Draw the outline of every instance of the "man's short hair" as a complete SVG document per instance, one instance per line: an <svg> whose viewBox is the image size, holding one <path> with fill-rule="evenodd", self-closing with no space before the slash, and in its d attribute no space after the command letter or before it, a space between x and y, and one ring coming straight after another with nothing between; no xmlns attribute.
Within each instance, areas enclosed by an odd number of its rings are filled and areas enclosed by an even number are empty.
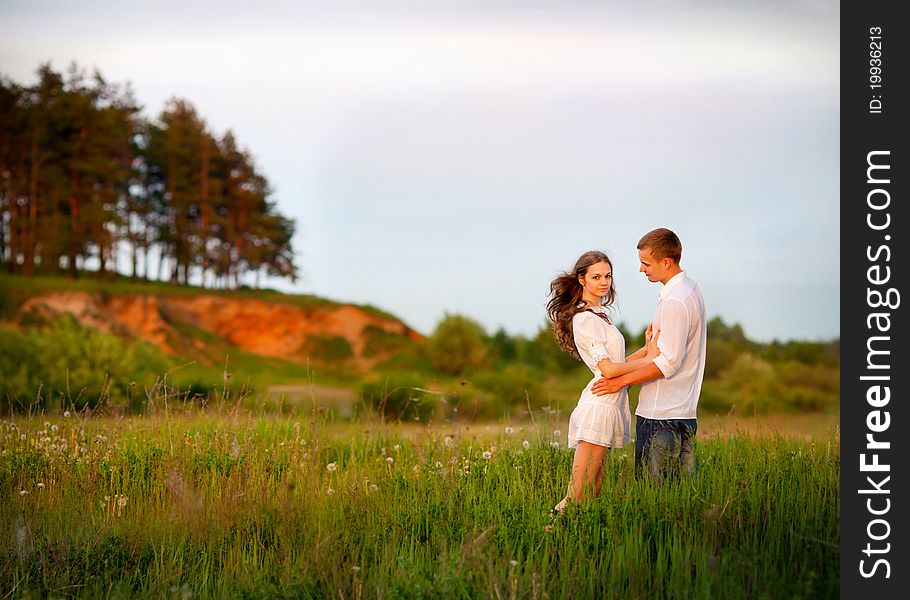
<svg viewBox="0 0 910 600"><path fill-rule="evenodd" d="M637 245L638 250L649 249L652 256L659 261L665 258L670 258L679 264L682 252L682 245L676 234L672 231L666 228L659 228L653 230L642 236Z"/></svg>

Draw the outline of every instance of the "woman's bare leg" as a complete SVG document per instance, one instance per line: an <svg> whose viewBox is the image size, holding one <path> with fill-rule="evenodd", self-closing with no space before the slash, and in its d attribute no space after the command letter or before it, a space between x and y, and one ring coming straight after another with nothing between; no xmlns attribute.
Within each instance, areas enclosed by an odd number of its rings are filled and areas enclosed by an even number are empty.
<svg viewBox="0 0 910 600"><path fill-rule="evenodd" d="M569 500L581 503L586 489L590 489L595 497L599 494L601 484L603 478L602 465L607 449L606 447L579 440L575 452L572 469L566 497L553 508L558 512L562 513Z"/></svg>

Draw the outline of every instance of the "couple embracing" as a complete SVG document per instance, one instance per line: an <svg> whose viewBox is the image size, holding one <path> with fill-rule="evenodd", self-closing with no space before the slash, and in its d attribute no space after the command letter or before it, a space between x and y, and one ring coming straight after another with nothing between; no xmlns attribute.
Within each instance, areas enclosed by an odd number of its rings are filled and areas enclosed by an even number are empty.
<svg viewBox="0 0 910 600"><path fill-rule="evenodd" d="M613 324L607 311L615 300L612 263L605 253L589 251L578 258L573 270L551 281L548 311L560 347L585 363L595 376L584 390L570 418L568 430L568 445L575 453L566 497L555 506L556 512L563 512L568 502L581 502L585 493L599 494L603 475L602 464L608 448L624 447L630 441L631 423L627 386L642 384L636 413L635 476L648 475L659 481L682 474L693 474L697 467L694 440L697 429L696 410L705 366L706 326L704 302L699 288L680 267L682 247L676 233L661 227L644 235L637 244L641 271L652 282L661 283L660 298L647 332L645 347L626 356L623 336Z"/></svg>

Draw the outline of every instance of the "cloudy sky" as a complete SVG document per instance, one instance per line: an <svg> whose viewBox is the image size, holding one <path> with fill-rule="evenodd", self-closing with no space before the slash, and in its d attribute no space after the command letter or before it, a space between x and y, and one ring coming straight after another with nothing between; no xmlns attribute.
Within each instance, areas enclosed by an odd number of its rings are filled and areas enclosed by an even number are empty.
<svg viewBox="0 0 910 600"><path fill-rule="evenodd" d="M72 61L98 69L112 82L130 82L147 116L156 116L171 95L190 99L217 134L232 129L272 183L280 210L298 221L295 246L302 277L297 284L272 283L282 289L379 306L426 333L447 311L467 314L493 329L532 335L544 321L548 282L587 249L603 249L612 257L619 295L617 319L636 329L648 323L659 290L638 272L636 240L655 226L674 228L684 243L683 265L702 287L709 314L743 324L748 335L761 340L839 336L839 4L825 1L666 0L617 3L566 0L237 2L0 0L0 73L20 83L32 83L37 65L45 60L61 71Z"/></svg>

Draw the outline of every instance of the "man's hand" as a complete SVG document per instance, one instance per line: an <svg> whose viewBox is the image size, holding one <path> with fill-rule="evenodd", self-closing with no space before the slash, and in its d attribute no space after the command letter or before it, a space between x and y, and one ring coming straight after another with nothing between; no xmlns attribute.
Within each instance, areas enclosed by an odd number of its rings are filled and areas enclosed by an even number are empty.
<svg viewBox="0 0 910 600"><path fill-rule="evenodd" d="M596 381L592 387L592 392L599 397L617 392L625 386L620 385L616 382L617 378L601 378Z"/></svg>

